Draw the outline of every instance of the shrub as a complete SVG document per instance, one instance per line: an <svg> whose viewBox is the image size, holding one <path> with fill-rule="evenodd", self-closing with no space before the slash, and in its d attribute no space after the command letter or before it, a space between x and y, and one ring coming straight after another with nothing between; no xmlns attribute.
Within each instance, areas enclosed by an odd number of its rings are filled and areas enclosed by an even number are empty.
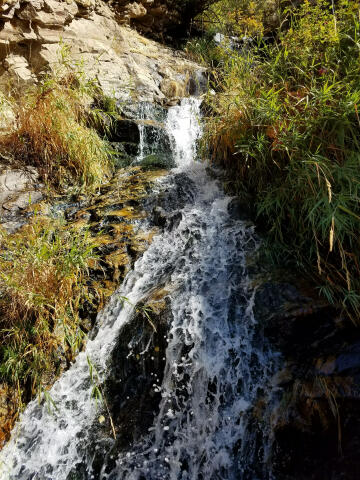
<svg viewBox="0 0 360 480"><path fill-rule="evenodd" d="M86 230L78 231L70 228L66 229L57 221L39 218L13 235L2 232L0 236L0 308L1 328L0 373L1 379L18 388L22 397L26 394L34 395L50 382L52 377L60 367L60 358L70 360L80 348L83 338L79 313L79 307L84 301L91 302L94 294L87 285L86 276L89 266L97 261L94 252L94 242Z"/></svg>
<svg viewBox="0 0 360 480"><path fill-rule="evenodd" d="M359 46L360 27L358 5L353 1L337 2L336 10L326 0L313 3L306 2L296 11L291 13L288 30L280 32L277 41L269 46L262 42L248 53L229 58L217 88L221 90L218 97L208 99L215 113L209 120L206 140L210 141L213 158L232 172L233 184L241 196L254 199L255 214L266 230L270 255L282 262L289 260L316 277L321 292L332 302L340 305L356 320L360 314L359 239L360 206L359 202L360 170L360 122L358 107L360 99Z"/></svg>
<svg viewBox="0 0 360 480"><path fill-rule="evenodd" d="M196 19L197 26L203 30L213 35L218 32L225 35L236 36L254 36L265 33L270 29L271 31L278 22L278 17L277 12L279 0L219 0L210 3L207 9L200 15Z"/></svg>
<svg viewBox="0 0 360 480"><path fill-rule="evenodd" d="M89 126L89 113L85 107L88 103L92 85L81 85L79 78L76 74L67 73L64 77L50 77L39 86L33 88L16 104L17 127L13 132L0 139L0 151L6 155L10 153L16 163L22 165L32 165L38 168L45 181L53 186L60 188L76 183L81 188L94 188L108 177L111 171L110 155L105 141L101 139L95 130Z"/></svg>

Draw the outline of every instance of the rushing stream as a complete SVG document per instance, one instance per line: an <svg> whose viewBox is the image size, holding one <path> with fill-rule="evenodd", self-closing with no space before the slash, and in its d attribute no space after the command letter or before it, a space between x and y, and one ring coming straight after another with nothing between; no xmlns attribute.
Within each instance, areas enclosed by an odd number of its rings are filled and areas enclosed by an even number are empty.
<svg viewBox="0 0 360 480"><path fill-rule="evenodd" d="M158 185L159 192L182 187L177 206L171 206L178 219L157 236L98 318L98 332L72 366L56 383L41 403L34 401L28 406L15 428L11 439L0 454L2 480L67 480L71 479L134 480L230 480L257 479L265 467L258 468L256 464L265 464L266 429L253 426L251 411L271 376L274 358L262 340L253 313L254 290L248 277L245 258L257 249L257 240L251 225L238 219L229 212L230 197L225 196L218 183L208 175L206 165L196 162L196 144L201 134L199 99L187 99L179 106L169 108L165 129L170 134L176 166ZM124 326L133 320L134 306L142 301L155 287L169 285L171 304L171 322L168 326L167 341L162 382L154 383L153 390L159 394L159 405L154 413L152 426L144 431L137 442L125 448L114 450L110 432L96 436L92 432L98 422L99 406L92 396L94 379L90 379L89 362L96 368L96 381L105 380L108 374L109 360Z"/></svg>

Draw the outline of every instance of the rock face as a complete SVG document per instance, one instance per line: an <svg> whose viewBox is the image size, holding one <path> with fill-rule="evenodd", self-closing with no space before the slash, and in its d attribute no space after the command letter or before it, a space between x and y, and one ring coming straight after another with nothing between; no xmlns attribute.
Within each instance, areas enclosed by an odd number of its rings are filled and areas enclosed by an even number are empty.
<svg viewBox="0 0 360 480"><path fill-rule="evenodd" d="M18 0L10 0L0 6L0 88L7 89L21 88L35 82L41 73L48 67L54 69L62 62L84 72L89 78L97 80L105 94L122 98L162 102L173 95L184 94L190 88L189 81L199 67L172 50L143 37L125 24L140 19L149 24L153 30L160 31L165 18L170 22L169 14L163 12L165 4L154 0L145 0L141 3L133 2L106 2L99 0ZM169 85L173 82L173 94L169 93ZM148 11L152 11L150 23Z"/></svg>
<svg viewBox="0 0 360 480"><path fill-rule="evenodd" d="M163 40L170 37L178 37L183 38L192 19L205 8L209 4L213 2L210 0L184 0L180 1L176 0L114 0L109 2L124 19L129 19L131 25L135 27L143 33L150 35L155 38Z"/></svg>
<svg viewBox="0 0 360 480"><path fill-rule="evenodd" d="M5 168L0 165L0 222L1 226L10 233L14 231L26 222L26 211L29 206L40 201L43 195L41 191L41 186L39 183L39 176L37 171L33 167L29 167L25 170L20 170Z"/></svg>
<svg viewBox="0 0 360 480"><path fill-rule="evenodd" d="M360 446L360 333L358 328L333 308L316 298L313 290L300 285L296 282L269 281L262 284L257 291L255 302L256 315L267 337L282 355L285 362L282 369L273 377L273 385L276 398L267 413L272 432L272 444L269 449L269 463L275 478L279 480L355 480L358 476L360 465L358 453Z"/></svg>
<svg viewBox="0 0 360 480"><path fill-rule="evenodd" d="M0 91L0 136L7 133L15 126L16 120L15 114L12 107L11 103Z"/></svg>

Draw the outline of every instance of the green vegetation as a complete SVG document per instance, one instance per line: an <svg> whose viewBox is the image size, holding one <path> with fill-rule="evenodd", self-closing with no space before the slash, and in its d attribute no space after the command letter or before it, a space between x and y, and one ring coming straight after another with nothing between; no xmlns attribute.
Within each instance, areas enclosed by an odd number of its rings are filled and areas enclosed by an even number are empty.
<svg viewBox="0 0 360 480"><path fill-rule="evenodd" d="M37 167L45 182L51 186L61 190L70 186L88 190L92 190L108 178L112 169L110 152L106 142L98 134L93 126L102 127L98 124L102 117L97 110L92 110L88 106L96 92L96 85L83 78L80 72L63 71L59 74L54 74L38 86L31 88L22 99L14 104L17 120L17 126L15 130L0 139L0 153L6 158L10 158L15 165L32 165Z"/></svg>
<svg viewBox="0 0 360 480"><path fill-rule="evenodd" d="M17 410L21 409L23 404L52 384L59 372L67 366L82 346L88 327L81 317L85 305L98 305L101 301L101 293L93 286L88 277L89 269L98 265L94 249L96 245L88 230L69 226L64 222L52 218L35 215L27 226L12 235L0 230L0 381L9 387ZM20 97L16 92L11 106L16 116L16 124L10 132L0 137L0 154L10 165L19 168L29 165L36 166L49 192L72 193L79 191L91 193L109 178L112 172L112 158L106 139L106 126L114 115L102 109L91 107L96 103L112 109L114 105L109 99L100 96L96 83L88 80L82 72L81 65L69 65L67 45L61 45L59 66L39 84L31 87Z"/></svg>
<svg viewBox="0 0 360 480"><path fill-rule="evenodd" d="M266 35L273 35L274 30L278 28L280 23L280 19L279 0L267 0L263 1L257 0L221 0L210 3L207 9L195 19L195 25L198 31L202 32L202 36L189 40L185 46L185 50L189 57L201 64L217 68L223 68L227 55L233 55L230 48L231 41L229 37L238 38L249 39ZM223 38L221 42L215 42L214 37L217 34L222 34Z"/></svg>
<svg viewBox="0 0 360 480"><path fill-rule="evenodd" d="M254 35L262 34L267 31L269 16L271 16L271 21L276 23L278 19L277 13L279 1L275 0L253 1L255 0L220 0L212 3L197 19L197 25L204 31L211 34L220 33L233 36Z"/></svg>
<svg viewBox="0 0 360 480"><path fill-rule="evenodd" d="M69 362L78 351L83 341L84 333L79 312L83 303L93 301L96 292L88 286L86 275L90 266L94 267L97 261L94 252L95 244L87 230L64 229L60 222L39 217L19 232L12 235L1 233L0 240L1 251L0 258L0 312L2 318L0 336L1 341L0 368L1 379L18 390L18 399L20 403L27 400L50 384L56 372L65 367L60 362Z"/></svg>
<svg viewBox="0 0 360 480"><path fill-rule="evenodd" d="M315 278L321 292L330 302L342 306L355 322L360 314L360 273L359 269L360 247L359 229L360 225L360 119L358 110L360 98L360 15L358 2L347 0L332 2L320 0L312 3L305 1L295 10L283 9L281 25L273 42L268 43L258 36L253 47L237 52L224 49L219 66L214 72L216 96L209 95L208 103L212 113L208 120L206 142L210 145L212 159L227 168L232 186L247 201L253 205L255 215L264 229L268 241L265 247L272 258L282 264L287 262L309 273Z"/></svg>

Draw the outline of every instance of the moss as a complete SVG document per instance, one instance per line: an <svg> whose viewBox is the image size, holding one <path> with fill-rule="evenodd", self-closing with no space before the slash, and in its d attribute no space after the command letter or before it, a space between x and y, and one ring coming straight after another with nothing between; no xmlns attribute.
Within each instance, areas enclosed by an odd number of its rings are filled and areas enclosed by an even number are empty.
<svg viewBox="0 0 360 480"><path fill-rule="evenodd" d="M152 169L165 169L173 167L173 160L170 155L158 154L152 154L147 156L141 160L141 165L143 168Z"/></svg>

